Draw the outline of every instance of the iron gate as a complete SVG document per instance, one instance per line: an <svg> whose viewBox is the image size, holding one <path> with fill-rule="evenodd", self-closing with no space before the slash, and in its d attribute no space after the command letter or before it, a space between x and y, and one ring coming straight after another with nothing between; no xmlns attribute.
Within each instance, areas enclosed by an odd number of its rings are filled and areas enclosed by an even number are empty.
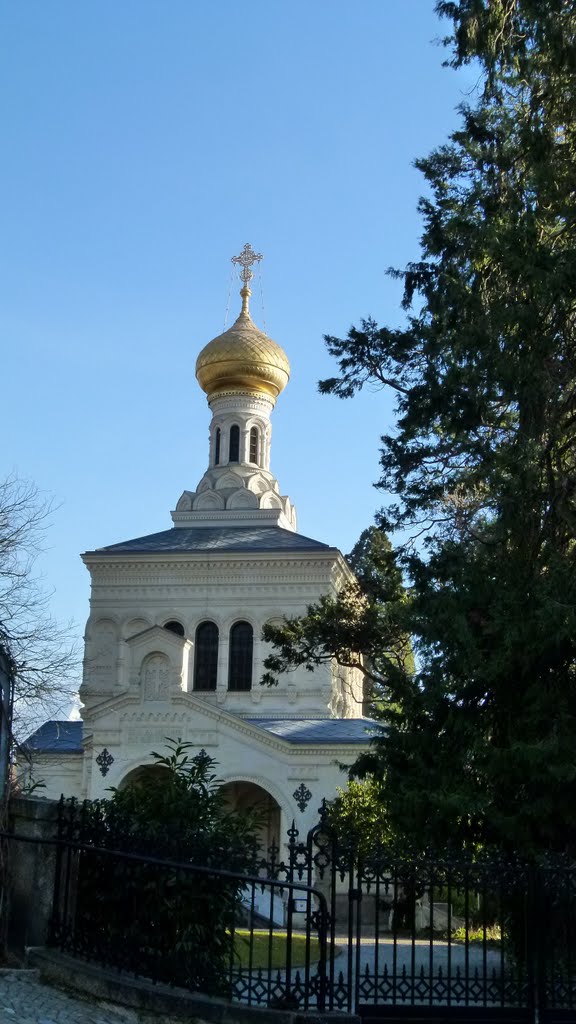
<svg viewBox="0 0 576 1024"><path fill-rule="evenodd" d="M282 849L273 844L254 876L238 876L193 864L189 858L176 863L102 848L102 829L91 835L82 824L89 820L75 800L61 803L58 835L59 849L52 941L67 950L111 963L118 954L106 946L101 916L90 935L81 879L91 857L114 857L119 905L130 896L133 915L138 877L147 885L180 886L180 906L196 897L188 878L210 875L212 885L222 884L226 874L235 894L227 934L241 927L246 936L247 958L241 965L231 954L227 983L230 997L247 1004L350 1011L371 1022L438 1021L506 1022L516 1024L539 1019L552 1023L576 1020L576 984L574 964L576 909L576 866L556 859L537 866L487 855L470 859L444 854L411 855L405 850L383 848L362 855L331 837L324 807L318 825L303 839L293 825ZM146 957L142 959L141 945L132 957L125 941L119 945L125 968L154 978L158 963L166 964L166 936L154 927L146 937ZM148 863L153 872L135 873L126 867L130 859ZM255 954L263 933L264 957ZM277 962L277 946L285 950L281 964Z"/></svg>
<svg viewBox="0 0 576 1024"><path fill-rule="evenodd" d="M576 921L576 865L553 856L539 866L486 852L473 858L437 851L424 854L391 847L362 853L331 837L325 804L320 813L320 820L302 845L293 836L290 856L299 878L314 882L326 895L330 911L329 934L328 990L331 1008L353 1011L370 1021L491 1021L576 1021L575 931Z"/></svg>

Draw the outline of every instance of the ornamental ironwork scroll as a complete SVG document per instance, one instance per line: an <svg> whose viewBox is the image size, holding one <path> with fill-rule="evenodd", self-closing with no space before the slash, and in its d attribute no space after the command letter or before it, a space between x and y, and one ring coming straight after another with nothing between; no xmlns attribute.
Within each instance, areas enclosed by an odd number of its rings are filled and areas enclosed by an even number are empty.
<svg viewBox="0 0 576 1024"><path fill-rule="evenodd" d="M100 772L102 776L106 776L110 767L114 762L114 758L112 754L111 755L105 747L96 758L96 763L99 767Z"/></svg>
<svg viewBox="0 0 576 1024"><path fill-rule="evenodd" d="M293 796L301 812L304 812L312 796L311 791L307 788L303 782L302 782L300 786L294 791Z"/></svg>

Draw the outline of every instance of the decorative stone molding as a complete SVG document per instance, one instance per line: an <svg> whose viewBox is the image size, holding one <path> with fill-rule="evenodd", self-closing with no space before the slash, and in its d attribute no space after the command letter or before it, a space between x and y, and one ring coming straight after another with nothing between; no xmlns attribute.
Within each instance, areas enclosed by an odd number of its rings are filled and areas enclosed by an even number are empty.
<svg viewBox="0 0 576 1024"><path fill-rule="evenodd" d="M164 653L155 652L146 656L141 664L140 675L140 688L142 699L146 701L164 701L169 699L171 691L171 679L172 673L169 659Z"/></svg>
<svg viewBox="0 0 576 1024"><path fill-rule="evenodd" d="M225 507L225 501L224 497L211 490L206 490L198 495L193 502L193 511L208 511L223 510Z"/></svg>
<svg viewBox="0 0 576 1024"><path fill-rule="evenodd" d="M259 508L252 510L234 510L214 511L210 510L196 511L171 512L172 519L175 527L195 525L200 526L213 526L218 523L231 527L246 525L250 522L260 525L273 525L292 531L296 531L296 521L295 512L292 508L293 519L288 520L282 510L276 510Z"/></svg>
<svg viewBox="0 0 576 1024"><path fill-rule="evenodd" d="M259 496L253 492L244 488L235 492L226 499L226 508L234 510L239 509L256 509L260 507L260 502L265 502L267 496L263 495Z"/></svg>
<svg viewBox="0 0 576 1024"><path fill-rule="evenodd" d="M121 748L123 752L133 751L136 746L143 750L148 749L148 754L152 748L156 749L164 745L168 738L177 739L180 735L184 739L193 742L194 746L209 747L219 747L219 736L217 730L196 729L193 722L176 722L146 723L125 723L122 729L121 740ZM175 729L179 731L173 735Z"/></svg>
<svg viewBox="0 0 576 1024"><path fill-rule="evenodd" d="M205 584L220 585L233 583L251 587L281 584L290 590L278 592L277 597L287 592L300 590L307 585L312 589L324 588L324 592L336 592L332 580L333 552L328 559L319 555L307 560L300 558L298 552L289 558L285 555L274 557L255 551L251 557L230 553L227 559L221 559L215 554L209 563L203 554L199 556L189 555L184 561L180 555L168 561L160 556L136 557L130 560L118 557L92 565L93 573L94 601L99 601L99 587L120 588L124 594L127 588L138 588L132 593L145 595L147 586L156 588L151 596L162 596L162 592L157 589L164 586ZM301 599L305 605L308 596L305 591Z"/></svg>
<svg viewBox="0 0 576 1024"><path fill-rule="evenodd" d="M193 572L204 567L224 571L230 566L240 566L245 570L255 563L262 567L276 568L282 567L291 571L298 565L310 576L320 568L325 570L327 580L330 581L334 573L334 564L344 560L334 547L323 550L315 550L313 554L306 549L300 550L276 552L252 551L248 553L212 551L208 562L204 551L198 551L166 553L142 552L111 553L107 555L101 552L82 556L85 563L93 573L110 570L111 566L120 567L122 572L136 572L139 576L146 567L157 570L163 568L178 569L182 571ZM246 512L244 526L250 518L250 513ZM225 519L225 515L216 518ZM107 613L106 618L112 617Z"/></svg>
<svg viewBox="0 0 576 1024"><path fill-rule="evenodd" d="M306 767L303 767L291 769L288 773L286 777L289 782L292 781L298 782L302 781L311 782L317 782L319 779L319 775L317 766L310 766Z"/></svg>
<svg viewBox="0 0 576 1024"><path fill-rule="evenodd" d="M242 395L241 400L243 409L247 414L252 413L256 416L268 419L273 408L273 401L267 396L258 397L251 395ZM221 416L234 416L238 408L239 400L239 395L235 393L229 395L221 394L213 398L209 404L215 418Z"/></svg>
<svg viewBox="0 0 576 1024"><path fill-rule="evenodd" d="M124 640L130 639L151 628L154 622L140 614L131 613L129 617L124 623L121 628L121 634Z"/></svg>

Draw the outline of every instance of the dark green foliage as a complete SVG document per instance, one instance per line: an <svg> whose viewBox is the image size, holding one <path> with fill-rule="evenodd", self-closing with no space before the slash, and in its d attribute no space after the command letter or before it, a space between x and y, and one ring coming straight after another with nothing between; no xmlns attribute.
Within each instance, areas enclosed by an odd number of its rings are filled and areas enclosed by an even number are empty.
<svg viewBox="0 0 576 1024"><path fill-rule="evenodd" d="M241 816L226 810L219 780L215 771L216 761L203 750L192 757L190 743L167 739L168 753L151 752L156 764L138 779L121 789L111 789L111 800L94 803L99 813L103 810L110 843L113 847L117 839L131 844L131 848L177 859L181 858L206 866L224 867L230 870L247 871L254 862L256 817L245 814Z"/></svg>
<svg viewBox="0 0 576 1024"><path fill-rule="evenodd" d="M274 645L276 651L263 662L267 671L262 682L268 685L276 684L275 674L304 665L311 671L319 665L335 659L340 666L361 670L366 681L367 698L380 706L389 699L390 690L384 683L394 677L399 687L413 666L411 647L403 627L405 613L406 597L401 577L390 542L383 532L373 526L364 531L346 560L357 578L350 577L336 597L324 596L316 605L308 606L306 617L289 619L281 626L267 624L263 630L263 638Z"/></svg>
<svg viewBox="0 0 576 1024"><path fill-rule="evenodd" d="M346 788L339 791L336 799L328 805L323 826L338 847L346 851L353 858L361 857L363 863L369 862L376 857L379 847L388 846L396 839L391 831L383 804L385 796L381 784L375 778L369 777L362 780L351 780Z"/></svg>
<svg viewBox="0 0 576 1024"><path fill-rule="evenodd" d="M224 994L233 943L231 930L239 912L243 882L160 863L143 862L93 850L80 854L76 903L81 944L76 951L162 981L179 984L208 993ZM246 874L255 869L257 858L257 820L249 815L239 816L225 810L214 768L216 762L203 751L192 758L189 743L168 741L168 755L153 754L157 764L136 782L112 791L111 799L84 804L76 838L94 847Z"/></svg>
<svg viewBox="0 0 576 1024"><path fill-rule="evenodd" d="M389 675L389 729L357 768L379 778L391 828L425 842L451 841L467 846L489 843L535 855L548 848L576 853L576 193L576 11L573 3L560 0L464 0L438 4L438 11L453 19L452 64L477 63L481 91L476 103L461 108L461 126L445 144L417 164L428 184L428 197L420 202L423 224L421 259L397 274L404 282L405 325L382 329L369 319L343 339L327 337L328 350L339 360L340 376L321 383L320 390L348 397L375 380L397 391L397 423L382 439L380 486L395 497L379 518L382 529L409 531L416 544L404 544L397 556L411 588L403 628L413 635L419 671L413 676ZM373 634L367 656L378 661Z"/></svg>

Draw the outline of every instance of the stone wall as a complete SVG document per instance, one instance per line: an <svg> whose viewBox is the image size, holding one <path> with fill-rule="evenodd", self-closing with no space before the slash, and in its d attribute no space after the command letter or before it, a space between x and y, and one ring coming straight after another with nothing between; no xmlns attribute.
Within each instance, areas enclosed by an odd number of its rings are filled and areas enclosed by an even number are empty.
<svg viewBox="0 0 576 1024"><path fill-rule="evenodd" d="M56 851L54 846L31 842L10 840L8 844L9 909L9 942L12 948L20 950L27 946L44 945L52 908ZM24 837L40 839L49 839L55 837L58 803L54 801L31 797L13 800L10 809L10 827L13 832Z"/></svg>

